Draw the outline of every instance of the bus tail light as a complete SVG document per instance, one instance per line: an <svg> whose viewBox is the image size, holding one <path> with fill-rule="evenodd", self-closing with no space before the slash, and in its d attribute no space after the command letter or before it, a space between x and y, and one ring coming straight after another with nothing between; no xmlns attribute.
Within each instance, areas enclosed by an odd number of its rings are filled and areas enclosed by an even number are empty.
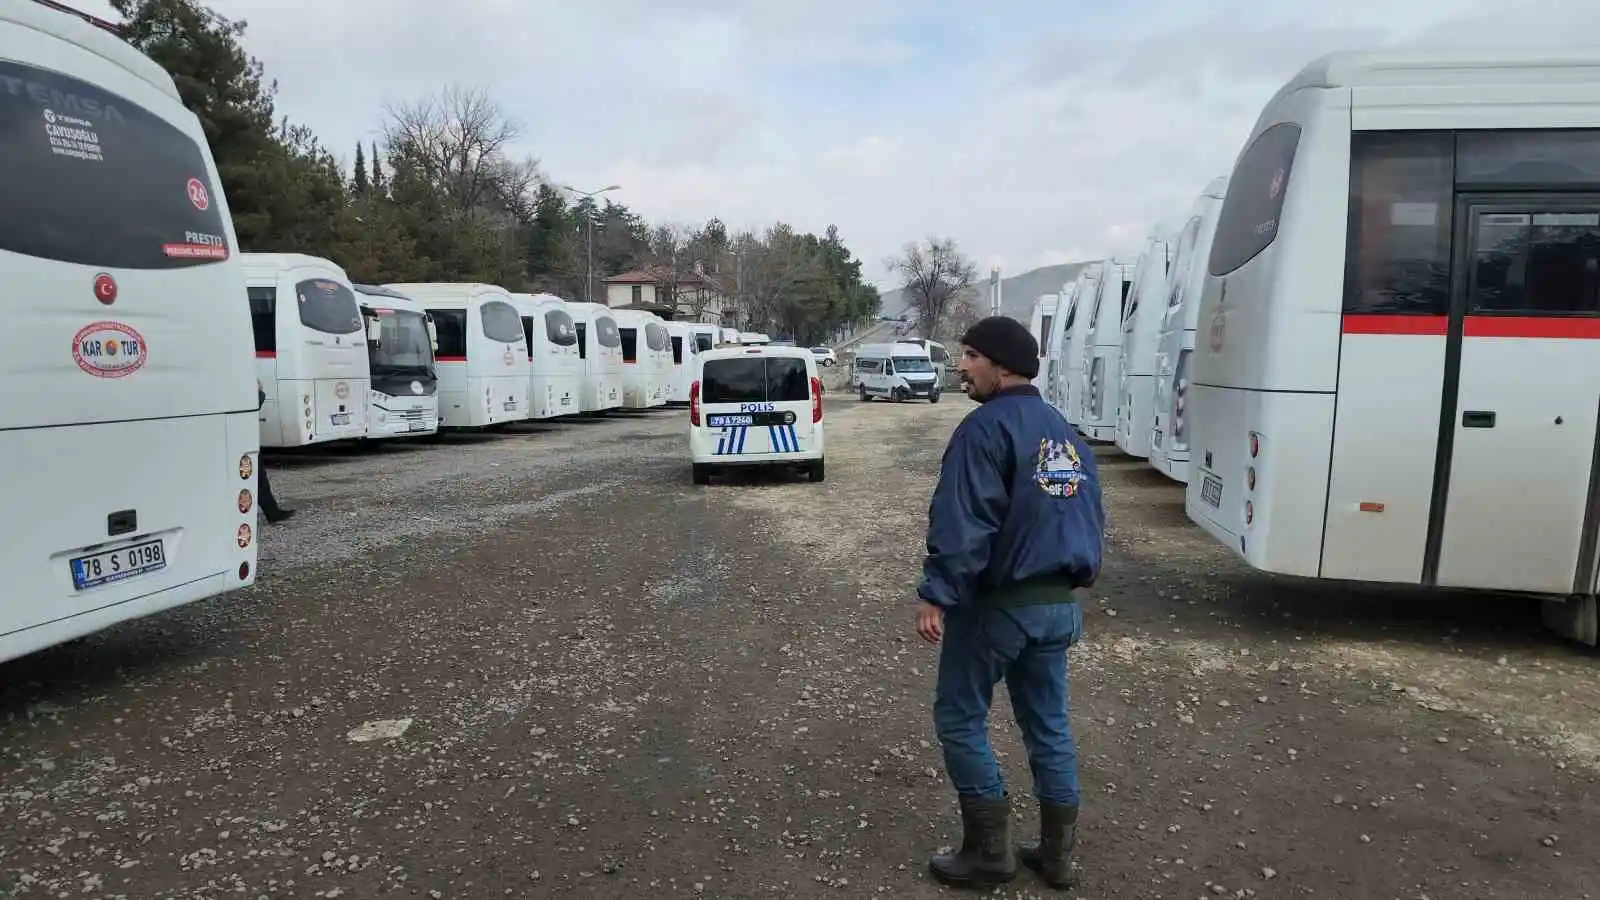
<svg viewBox="0 0 1600 900"><path fill-rule="evenodd" d="M1173 431L1173 447L1182 447L1186 445L1187 431L1186 406L1188 382L1188 369L1192 350L1181 350L1174 372Z"/></svg>
<svg viewBox="0 0 1600 900"><path fill-rule="evenodd" d="M1253 523L1253 501L1247 500L1244 506L1244 523L1248 526Z"/></svg>
<svg viewBox="0 0 1600 900"><path fill-rule="evenodd" d="M812 420L813 424L820 423L823 417L822 396L822 385L819 377L811 377L810 382L812 394Z"/></svg>
<svg viewBox="0 0 1600 900"><path fill-rule="evenodd" d="M240 581L248 580L251 569L249 562L245 561L240 563L238 571L238 576Z"/></svg>
<svg viewBox="0 0 1600 900"><path fill-rule="evenodd" d="M701 383L695 380L691 385L690 394L690 415L691 425L697 427L701 424L700 405Z"/></svg>

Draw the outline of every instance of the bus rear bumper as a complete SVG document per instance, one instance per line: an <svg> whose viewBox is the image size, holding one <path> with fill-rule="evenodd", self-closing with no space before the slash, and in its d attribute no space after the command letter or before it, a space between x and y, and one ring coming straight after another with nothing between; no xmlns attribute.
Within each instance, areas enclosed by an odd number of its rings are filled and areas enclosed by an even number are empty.
<svg viewBox="0 0 1600 900"><path fill-rule="evenodd" d="M254 584L254 572L244 581L240 581L236 572L223 571L181 584L73 615L23 628L0 636L0 663L88 635L120 623L142 618Z"/></svg>

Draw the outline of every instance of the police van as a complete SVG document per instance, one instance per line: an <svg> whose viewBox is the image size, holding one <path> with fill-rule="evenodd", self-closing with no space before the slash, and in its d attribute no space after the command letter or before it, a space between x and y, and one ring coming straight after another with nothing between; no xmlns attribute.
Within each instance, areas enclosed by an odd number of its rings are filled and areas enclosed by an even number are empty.
<svg viewBox="0 0 1600 900"><path fill-rule="evenodd" d="M803 469L813 483L824 481L824 438L821 382L814 355L806 348L759 345L716 348L699 355L690 392L689 440L694 484L708 484L712 474L727 466L783 466Z"/></svg>

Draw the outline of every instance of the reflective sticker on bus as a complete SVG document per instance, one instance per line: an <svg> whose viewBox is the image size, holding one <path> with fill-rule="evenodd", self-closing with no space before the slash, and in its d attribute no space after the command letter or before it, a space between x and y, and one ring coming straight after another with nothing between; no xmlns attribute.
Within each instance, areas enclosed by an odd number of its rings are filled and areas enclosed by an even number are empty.
<svg viewBox="0 0 1600 900"><path fill-rule="evenodd" d="M111 379L126 377L144 366L147 354L146 342L140 333L129 325L113 321L99 321L83 327L74 335L72 353L74 360L82 370L96 377Z"/></svg>

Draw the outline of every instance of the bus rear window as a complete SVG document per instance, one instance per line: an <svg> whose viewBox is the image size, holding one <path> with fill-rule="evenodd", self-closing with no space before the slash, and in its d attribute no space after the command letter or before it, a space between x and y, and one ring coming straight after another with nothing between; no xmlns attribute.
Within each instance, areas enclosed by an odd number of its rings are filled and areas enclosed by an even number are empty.
<svg viewBox="0 0 1600 900"><path fill-rule="evenodd" d="M502 301L486 301L479 306L480 318L484 334L489 340L509 344L514 344L525 339L521 320L514 307Z"/></svg>
<svg viewBox="0 0 1600 900"><path fill-rule="evenodd" d="M547 309L544 314L545 331L549 342L558 346L574 346L577 342L575 323L571 316L563 310L557 309Z"/></svg>
<svg viewBox="0 0 1600 900"><path fill-rule="evenodd" d="M359 306L351 290L338 282L327 279L306 279L296 284L300 322L313 330L331 334L350 334L363 330L363 324Z"/></svg>
<svg viewBox="0 0 1600 900"><path fill-rule="evenodd" d="M206 157L196 140L145 108L83 80L7 60L0 60L0 175L0 250L61 262L109 268L176 269L227 259L231 252L216 190L209 180Z"/></svg>
<svg viewBox="0 0 1600 900"><path fill-rule="evenodd" d="M702 373L702 403L804 402L810 400L810 387L805 360L783 357L752 357L712 360L705 363Z"/></svg>
<svg viewBox="0 0 1600 900"><path fill-rule="evenodd" d="M617 347L621 345L621 338L615 320L607 316L600 316L595 319L596 342L603 347Z"/></svg>

